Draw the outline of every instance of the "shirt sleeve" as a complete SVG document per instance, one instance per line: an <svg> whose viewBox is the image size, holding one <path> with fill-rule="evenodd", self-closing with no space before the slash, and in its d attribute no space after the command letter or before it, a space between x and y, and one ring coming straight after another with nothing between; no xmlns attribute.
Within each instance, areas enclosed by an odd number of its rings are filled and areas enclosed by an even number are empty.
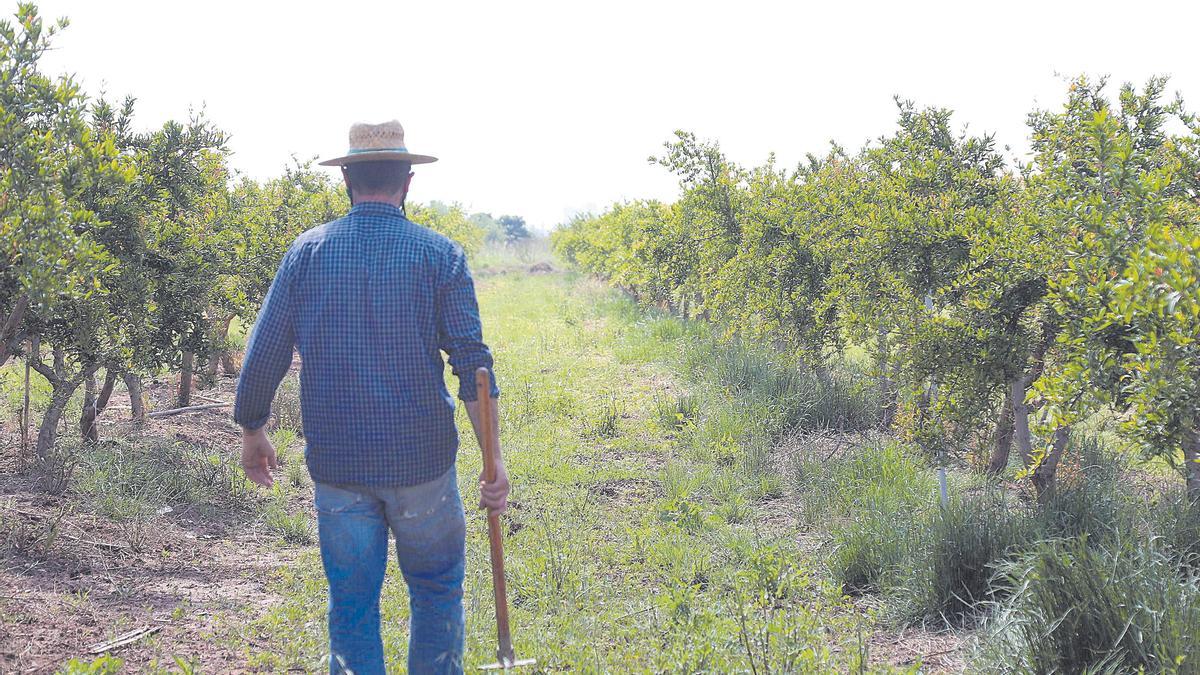
<svg viewBox="0 0 1200 675"><path fill-rule="evenodd" d="M292 251L288 250L269 289L248 341L237 389L234 408L234 422L248 429L258 429L266 423L270 416L271 406L277 387L290 368L295 342L295 334L291 306L292 284Z"/></svg>
<svg viewBox="0 0 1200 675"><path fill-rule="evenodd" d="M438 287L436 305L439 348L446 353L454 375L459 379L459 399L470 402L477 399L474 372L481 367L487 368L491 377L491 397L498 397L500 393L495 377L492 354L482 338L482 329L473 280L468 267L465 255L461 247L454 245Z"/></svg>

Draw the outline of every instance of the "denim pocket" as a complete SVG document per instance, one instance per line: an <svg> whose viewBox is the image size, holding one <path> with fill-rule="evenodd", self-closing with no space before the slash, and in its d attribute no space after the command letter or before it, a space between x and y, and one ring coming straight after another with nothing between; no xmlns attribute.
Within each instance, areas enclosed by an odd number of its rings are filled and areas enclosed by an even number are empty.
<svg viewBox="0 0 1200 675"><path fill-rule="evenodd" d="M362 493L352 490L325 483L316 483L314 489L314 500L316 509L319 513L334 514L347 512L364 503L365 497Z"/></svg>

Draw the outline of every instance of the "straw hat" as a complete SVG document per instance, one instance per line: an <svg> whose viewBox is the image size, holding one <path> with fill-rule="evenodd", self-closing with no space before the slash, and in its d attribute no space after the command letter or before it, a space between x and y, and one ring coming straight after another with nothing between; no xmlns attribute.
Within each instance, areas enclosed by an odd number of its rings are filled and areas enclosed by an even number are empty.
<svg viewBox="0 0 1200 675"><path fill-rule="evenodd" d="M437 157L409 153L405 145L404 131L399 121L394 120L379 124L355 123L349 131L349 152L343 156L319 162L322 166L344 166L360 162L375 161L398 161L419 164L429 163L437 161Z"/></svg>

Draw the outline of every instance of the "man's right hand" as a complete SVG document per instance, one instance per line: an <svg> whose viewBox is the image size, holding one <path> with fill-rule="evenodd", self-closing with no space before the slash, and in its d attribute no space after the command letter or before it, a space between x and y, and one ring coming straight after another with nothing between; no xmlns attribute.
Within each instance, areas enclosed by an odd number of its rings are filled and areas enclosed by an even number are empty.
<svg viewBox="0 0 1200 675"><path fill-rule="evenodd" d="M273 477L269 469L278 468L276 452L267 435L264 427L255 430L243 429L242 446L242 466L247 477L255 483L270 488L273 484Z"/></svg>
<svg viewBox="0 0 1200 675"><path fill-rule="evenodd" d="M489 515L499 515L506 511L508 504L508 498L511 487L503 462L497 462L496 480L492 482L485 482L482 472L479 479L480 489L480 499L479 508L488 510Z"/></svg>

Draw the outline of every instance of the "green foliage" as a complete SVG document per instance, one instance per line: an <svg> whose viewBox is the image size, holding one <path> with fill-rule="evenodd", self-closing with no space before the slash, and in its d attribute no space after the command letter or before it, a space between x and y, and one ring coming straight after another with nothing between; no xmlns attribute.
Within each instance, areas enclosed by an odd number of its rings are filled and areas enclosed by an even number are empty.
<svg viewBox="0 0 1200 675"><path fill-rule="evenodd" d="M984 495L951 503L947 508L934 510L921 525L926 534L918 551L908 562L904 580L894 591L900 595L899 604L912 616L943 621L951 625L969 624L980 617L982 605L1008 592L1007 584L994 580L998 567L1029 547L1038 537L1039 531L1034 520L1020 508L1006 505L1000 495Z"/></svg>
<svg viewBox="0 0 1200 675"><path fill-rule="evenodd" d="M429 205L411 204L407 205L407 214L410 219L419 224L449 237L462 246L468 256L478 252L484 241L485 231L478 225L469 219L459 204L444 204L435 201Z"/></svg>
<svg viewBox="0 0 1200 675"><path fill-rule="evenodd" d="M12 20L0 21L0 124L0 228L0 241L7 242L0 254L0 306L5 320L19 297L27 296L35 306L55 301L60 294L84 295L92 290L87 274L107 264L87 232L96 225L96 216L80 202L90 186L96 182L126 175L123 167L116 162L113 144L89 128L85 113L85 99L77 84L69 77L52 78L39 70L39 61L51 47L51 40L66 22L47 24L32 3L20 3ZM0 335L7 342L11 335Z"/></svg>
<svg viewBox="0 0 1200 675"><path fill-rule="evenodd" d="M1109 550L1096 549L1084 538L1045 543L1006 568L1008 583L1015 590L1011 598L1003 604L986 637L983 651L989 671L1012 673L1083 672L1112 672L1195 673L1200 659L1194 637L1200 626L1200 583L1192 572L1181 576L1174 561L1151 546L1126 543Z"/></svg>
<svg viewBox="0 0 1200 675"><path fill-rule="evenodd" d="M500 217L496 220L503 232L505 241L509 243L532 237L527 228L524 218L519 216L505 215Z"/></svg>
<svg viewBox="0 0 1200 675"><path fill-rule="evenodd" d="M283 542L294 545L304 545L313 543L315 539L312 523L306 509L298 510L288 502L287 494L282 484L277 484L273 489L272 497L268 503L263 514L263 521L267 528L279 535Z"/></svg>
<svg viewBox="0 0 1200 675"><path fill-rule="evenodd" d="M125 661L116 657L105 655L88 661L73 658L63 665L58 672L62 675L114 675L122 670Z"/></svg>
<svg viewBox="0 0 1200 675"><path fill-rule="evenodd" d="M996 433L998 423L1010 425L1017 447L1032 454L1039 492L1051 493L1057 458L1042 461L1053 434L1108 406L1128 415L1126 429L1151 454L1192 469L1200 458L1196 335L1200 333L1200 298L1195 267L1200 239L1197 181L1189 171L1200 164L1200 123L1177 102L1162 103L1165 80L1152 78L1141 92L1128 85L1110 102L1103 85L1081 78L1071 83L1063 109L1030 114L1035 160L1030 166L1008 167L991 137L957 132L950 111L898 100L897 129L852 154L837 146L790 171L777 167L773 158L754 168L742 168L725 157L719 145L680 131L655 161L679 177L681 193L674 205L648 201L620 203L597 215L580 216L556 229L551 239L562 258L622 289L640 303L711 321L733 342L767 343L799 362L790 373L766 365L749 350L734 349L720 363L722 384L734 392L785 398L798 392L821 392L806 402L793 400L788 426L864 428L883 420L936 455L954 454ZM852 384L830 376L830 366L847 347L866 354ZM862 413L836 409L861 396ZM1030 409L1025 401L1036 398L1047 404Z"/></svg>

